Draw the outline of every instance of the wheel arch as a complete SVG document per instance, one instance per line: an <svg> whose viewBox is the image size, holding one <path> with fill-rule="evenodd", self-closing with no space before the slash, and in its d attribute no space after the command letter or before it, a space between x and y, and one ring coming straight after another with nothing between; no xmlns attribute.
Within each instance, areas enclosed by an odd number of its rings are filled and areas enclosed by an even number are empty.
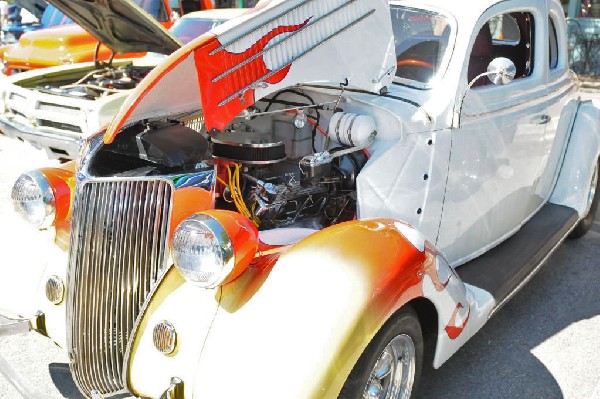
<svg viewBox="0 0 600 399"><path fill-rule="evenodd" d="M589 190L594 168L600 156L600 127L597 122L600 118L600 100L582 101L576 114L572 130L556 184L550 199L551 203L569 207L577 211L580 217L585 217Z"/></svg>
<svg viewBox="0 0 600 399"><path fill-rule="evenodd" d="M417 315L422 329L424 344L424 364L428 365L432 365L437 345L438 335L439 318L437 310L434 304L429 299L422 297L413 299L404 306L411 306L415 311ZM399 309L395 314L396 314L401 310Z"/></svg>

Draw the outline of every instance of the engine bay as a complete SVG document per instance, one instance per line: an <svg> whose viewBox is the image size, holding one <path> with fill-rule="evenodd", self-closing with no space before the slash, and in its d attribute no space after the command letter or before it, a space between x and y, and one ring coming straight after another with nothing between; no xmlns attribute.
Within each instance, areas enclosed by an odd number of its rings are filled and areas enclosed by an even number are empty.
<svg viewBox="0 0 600 399"><path fill-rule="evenodd" d="M222 132L208 134L203 127L201 114L181 116L176 118L141 121L123 129L112 143L101 147L89 162L89 174L99 177L118 177L211 174L209 190L214 190L215 208L237 211L250 219L262 230L293 226L319 229L356 218L356 179L370 157L366 148L375 140L376 124L371 116L346 112L338 106L341 98L318 102L303 91L295 89L282 91L259 103L265 107L255 106L242 114Z"/></svg>
<svg viewBox="0 0 600 399"><path fill-rule="evenodd" d="M74 82L59 81L36 86L35 89L43 93L56 95L91 100L95 100L117 92L134 89L141 81L153 68L130 65L116 67L112 65L108 65L93 70Z"/></svg>

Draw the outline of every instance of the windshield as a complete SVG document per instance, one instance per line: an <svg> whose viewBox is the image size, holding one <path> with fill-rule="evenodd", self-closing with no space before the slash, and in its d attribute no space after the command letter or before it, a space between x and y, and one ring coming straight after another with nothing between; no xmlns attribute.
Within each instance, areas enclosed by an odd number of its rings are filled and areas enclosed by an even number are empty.
<svg viewBox="0 0 600 399"><path fill-rule="evenodd" d="M223 23L226 20L212 19L184 18L177 21L169 31L184 44L186 44L197 37L209 31L218 25Z"/></svg>
<svg viewBox="0 0 600 399"><path fill-rule="evenodd" d="M444 68L444 58L448 44L451 30L449 20L444 16L433 12L400 6L391 5L392 24L395 40L395 47L397 59L397 68L396 77L422 83L426 85Z"/></svg>

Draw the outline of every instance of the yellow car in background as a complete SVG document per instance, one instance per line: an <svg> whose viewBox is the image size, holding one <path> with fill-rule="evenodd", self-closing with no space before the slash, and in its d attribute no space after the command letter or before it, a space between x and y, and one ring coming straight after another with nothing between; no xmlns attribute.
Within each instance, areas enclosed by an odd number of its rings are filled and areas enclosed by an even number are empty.
<svg viewBox="0 0 600 399"><path fill-rule="evenodd" d="M113 56L113 50L105 46L98 47L98 39L83 27L71 22L67 25L63 25L24 33L16 44L7 46L0 51L4 65L3 72L7 75L28 70L68 64L94 61L95 59L108 60ZM176 17L168 0L133 0L136 4L153 17L164 27L168 30L173 24ZM143 53L119 53L114 54L115 58L125 58L142 57ZM63 6L72 7L71 2L64 2ZM73 12L65 10L65 14L69 15ZM212 4L208 4L205 8L212 8ZM195 0L198 4L200 9L200 0ZM127 37L121 37L125 42Z"/></svg>

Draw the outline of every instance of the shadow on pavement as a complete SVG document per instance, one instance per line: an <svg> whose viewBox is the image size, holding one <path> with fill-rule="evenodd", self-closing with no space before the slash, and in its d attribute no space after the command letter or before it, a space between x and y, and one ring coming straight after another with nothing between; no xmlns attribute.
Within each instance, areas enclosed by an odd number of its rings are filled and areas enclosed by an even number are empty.
<svg viewBox="0 0 600 399"><path fill-rule="evenodd" d="M68 399L86 399L79 391L74 381L68 364L64 363L50 363L48 367L51 378L61 395Z"/></svg>
<svg viewBox="0 0 600 399"><path fill-rule="evenodd" d="M600 213L592 230L580 240L566 240L534 278L511 300L463 347L445 364L437 371L429 365L424 365L418 398L552 398L585 397L573 392L589 388L584 386L587 381L581 376L595 355L593 350L588 350L590 358L568 359L570 345L587 345L592 347L590 343L565 340L562 336L570 334L564 331L577 323L584 322L600 315L599 287L600 271L597 262L600 252L598 246L600 231ZM540 358L551 364L561 364L562 359L567 359L567 364L562 364L563 373L554 373L535 355L548 341L559 348L554 352L546 350Z"/></svg>

